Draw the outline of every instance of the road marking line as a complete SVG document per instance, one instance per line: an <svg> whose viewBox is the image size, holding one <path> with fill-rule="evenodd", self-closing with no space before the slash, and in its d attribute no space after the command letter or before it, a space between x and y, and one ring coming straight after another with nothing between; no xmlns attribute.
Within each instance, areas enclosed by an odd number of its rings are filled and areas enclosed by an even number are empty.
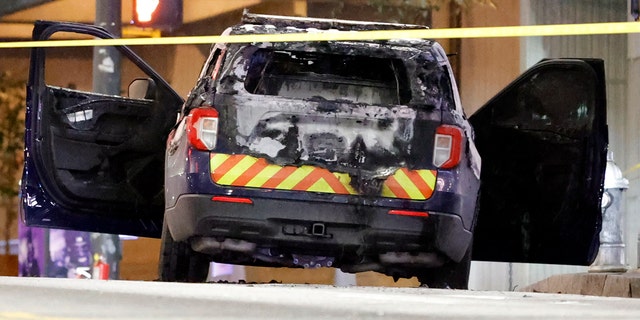
<svg viewBox="0 0 640 320"><path fill-rule="evenodd" d="M57 317L49 317L35 314L31 313L21 312L0 312L0 320L7 319L18 320L16 319L37 320L71 320L88 319L86 318L79 318Z"/></svg>

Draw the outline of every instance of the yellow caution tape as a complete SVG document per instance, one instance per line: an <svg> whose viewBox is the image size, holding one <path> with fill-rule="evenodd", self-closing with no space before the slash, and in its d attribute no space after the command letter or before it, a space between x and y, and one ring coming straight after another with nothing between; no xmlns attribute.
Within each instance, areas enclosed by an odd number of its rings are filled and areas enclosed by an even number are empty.
<svg viewBox="0 0 640 320"><path fill-rule="evenodd" d="M626 175L631 173L639 169L640 169L640 163L637 164L623 172L623 175Z"/></svg>
<svg viewBox="0 0 640 320"><path fill-rule="evenodd" d="M156 38L99 39L75 40L20 41L0 43L1 48L65 47L109 46L118 45L169 45L192 44L231 43L273 42L341 41L374 40L405 39L436 39L469 38L519 37L542 36L594 35L605 34L617 34L640 33L640 22L613 22L611 23L568 24L521 26L461 28L433 29L361 31L343 32L322 32L275 34L258 34L211 36L168 37Z"/></svg>

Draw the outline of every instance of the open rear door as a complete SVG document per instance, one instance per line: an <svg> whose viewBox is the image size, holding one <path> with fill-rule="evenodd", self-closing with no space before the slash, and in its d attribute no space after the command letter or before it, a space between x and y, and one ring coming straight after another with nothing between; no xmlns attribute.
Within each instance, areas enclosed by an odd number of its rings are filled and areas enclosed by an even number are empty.
<svg viewBox="0 0 640 320"><path fill-rule="evenodd" d="M91 92L91 65L93 48L62 49L58 48L36 48L32 50L27 103L25 145L25 165L22 184L22 202L25 222L31 226L51 227L89 231L159 237L163 218L163 184L165 142L169 131L173 127L182 100L160 76L127 47L118 47L122 57L122 82L125 86L136 78L143 87L141 92L131 96L126 92L120 95L106 95ZM98 27L71 23L37 22L33 34L34 40L44 40L60 35L66 38L89 37L112 38L110 34ZM114 68L113 60L109 56L98 66L108 71Z"/></svg>
<svg viewBox="0 0 640 320"><path fill-rule="evenodd" d="M606 160L607 138L605 87L603 62L599 60L567 59L544 60L530 69L491 100L469 119L475 129L477 147L482 157L481 198L474 240L473 260L586 265L592 262L598 250L601 215L600 206Z"/></svg>

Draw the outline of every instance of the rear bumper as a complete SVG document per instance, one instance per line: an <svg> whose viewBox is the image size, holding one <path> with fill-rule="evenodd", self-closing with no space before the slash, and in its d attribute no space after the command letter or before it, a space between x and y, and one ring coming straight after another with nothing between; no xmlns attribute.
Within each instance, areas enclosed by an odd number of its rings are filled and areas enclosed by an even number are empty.
<svg viewBox="0 0 640 320"><path fill-rule="evenodd" d="M165 216L173 238L178 241L201 237L224 238L243 240L257 244L261 248L278 248L301 254L322 254L335 257L358 256L371 256L387 252L438 252L457 262L462 258L472 238L471 232L465 229L461 218L457 215L434 212L429 212L428 218L392 215L387 212L392 208L335 203L273 199L253 198L253 204L218 202L211 201L212 195L188 194L178 197L175 206L166 209Z"/></svg>

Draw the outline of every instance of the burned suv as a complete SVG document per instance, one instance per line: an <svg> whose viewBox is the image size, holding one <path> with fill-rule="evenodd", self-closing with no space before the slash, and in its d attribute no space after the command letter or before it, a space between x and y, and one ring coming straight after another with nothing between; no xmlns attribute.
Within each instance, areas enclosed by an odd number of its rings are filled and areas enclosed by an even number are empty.
<svg viewBox="0 0 640 320"><path fill-rule="evenodd" d="M528 71L467 121L446 54L437 42L418 38L375 41L214 43L194 88L184 102L158 74L127 47L118 48L143 73L131 82L128 97L98 94L47 84L44 76L46 49L33 49L27 118L25 165L22 195L26 222L30 225L163 237L159 278L170 281L205 281L210 261L247 265L309 268L336 267L348 272L375 271L396 277L416 277L428 287L467 288L470 259L575 264L588 264L596 253L600 216L599 205L605 160L606 132L602 61L565 59L544 61ZM422 28L418 26L244 14L242 24L227 29L227 35L307 33ZM34 32L34 39L43 40L58 32L77 32L105 38L112 37L97 27L40 21Z"/></svg>

